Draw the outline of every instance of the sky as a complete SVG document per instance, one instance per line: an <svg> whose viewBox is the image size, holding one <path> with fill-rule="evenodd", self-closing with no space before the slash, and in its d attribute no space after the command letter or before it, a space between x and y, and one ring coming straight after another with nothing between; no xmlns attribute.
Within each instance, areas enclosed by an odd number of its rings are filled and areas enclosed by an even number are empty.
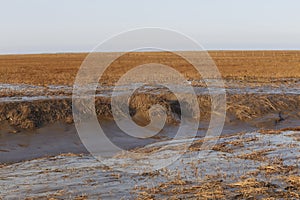
<svg viewBox="0 0 300 200"><path fill-rule="evenodd" d="M195 40L208 50L214 49L218 50L229 49L248 49L252 50L261 49L300 49L300 0L189 0L185 1L179 0L105 0L0 0L0 54L33 53L85 52L89 52L101 42L121 32L137 28L148 27L157 27L171 29L187 35Z"/></svg>

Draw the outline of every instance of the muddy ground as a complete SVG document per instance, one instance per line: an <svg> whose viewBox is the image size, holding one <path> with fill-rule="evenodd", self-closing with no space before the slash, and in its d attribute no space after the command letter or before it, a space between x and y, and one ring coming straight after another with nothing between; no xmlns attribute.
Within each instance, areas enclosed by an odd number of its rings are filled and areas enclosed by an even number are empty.
<svg viewBox="0 0 300 200"><path fill-rule="evenodd" d="M196 139L187 152L183 154L181 158L171 165L152 172L138 173L127 173L137 167L146 171L149 167L148 160L159 162L175 155L181 154L188 139L183 139L170 142L158 142L137 150L140 154L144 152L143 157L136 157L131 154L125 154L106 160L98 161L89 155L81 154L63 154L52 157L45 157L24 162L1 166L0 181L0 195L5 199L120 199L160 199L165 198L178 199L182 198L199 199L300 199L300 179L299 175L300 165L299 158L300 146L299 139L300 129L241 133L237 133L233 136L225 136L221 138L211 138L209 142L218 142L212 150L201 149L202 139ZM161 152L156 150L163 146ZM131 160L130 165L127 159ZM115 163L114 166L108 163Z"/></svg>
<svg viewBox="0 0 300 200"><path fill-rule="evenodd" d="M255 123L257 128L273 128L277 125L284 123L285 119L296 120L300 118L300 95L296 94L235 94L227 94L226 117L227 122L236 122ZM11 128L17 132L23 129L33 129L42 127L56 122L73 123L72 106L72 101L71 97L66 97L62 99L53 99L29 101L4 102L0 103L0 124L8 124ZM179 104L172 94L160 94L158 95L146 93L139 93L130 98L130 113L133 119L135 115L143 116L145 121L149 120L148 109L155 104L159 104L165 107L168 117L167 121L170 123L176 123L180 117ZM110 97L97 97L95 103L97 116L101 119L112 119L111 105L111 101ZM201 114L201 120L205 121L209 120L211 112L211 100L209 95L198 96L198 101Z"/></svg>
<svg viewBox="0 0 300 200"><path fill-rule="evenodd" d="M128 198L143 199L180 198L223 199L300 199L299 178L300 91L300 51L276 51L238 52L229 52L209 52L220 69L221 74L224 79L227 97L225 125L220 139L210 138L216 144L211 150L201 148L211 115L211 99L203 82L188 69L189 65L171 54L155 53L131 53L114 62L96 92L95 105L98 119L112 141L121 144L131 150L144 153L144 157L132 157L124 152L105 162L99 162L90 155L80 140L74 125L72 109L72 87L76 73L86 54L75 54L0 56L0 199L94 199L100 197L105 199ZM155 60L164 62L180 69L194 88L196 93L201 114L196 139L183 156L172 165L152 172L146 172L149 159L159 162L169 157L183 153L183 148L190 137L172 140L180 122L181 113L177 99L168 90L154 87L137 91L131 98L129 110L132 118L137 124L144 125L149 123L149 106L159 104L166 109L168 123L158 135L145 139L124 138L124 134L112 120L111 104L112 84L127 70L136 65ZM139 167L145 167L145 173L132 174L127 172ZM119 95L131 90L131 86L125 86L117 91ZM84 111L87 107L82 106L75 109Z"/></svg>

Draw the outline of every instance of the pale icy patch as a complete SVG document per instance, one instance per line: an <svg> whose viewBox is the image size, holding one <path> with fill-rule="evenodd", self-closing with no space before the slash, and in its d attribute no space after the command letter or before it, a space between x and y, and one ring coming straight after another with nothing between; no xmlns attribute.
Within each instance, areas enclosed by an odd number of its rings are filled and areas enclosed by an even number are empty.
<svg viewBox="0 0 300 200"><path fill-rule="evenodd" d="M157 163L170 158L175 154L179 154L183 148L184 144L191 139L185 139L175 140L171 142L161 142L149 145L138 151L149 151L149 157L142 158L138 157L121 155L105 162L112 167L107 167L90 156L84 155L62 155L54 157L37 159L30 161L8 165L1 168L0 180L0 196L4 198L11 199L30 197L43 198L73 198L76 196L85 195L91 199L100 197L104 199L134 198L137 194L137 187L152 187L177 177L179 172L182 174L182 178L192 183L197 180L201 180L210 175L217 175L218 179L228 183L240 179L240 177L256 171L262 166L267 165L272 158L281 158L285 165L296 165L300 169L299 161L300 147L300 141L293 136L300 133L296 131L286 131L279 134L271 134L249 133L232 136L216 139L211 139L211 143L217 140L217 144L224 144L232 151L212 150L194 150L186 152L181 158L168 167L161 170L150 173L143 173L137 174L125 173L126 170L131 171L137 168L147 168L149 163L149 159L155 159ZM262 156L268 160L241 158L246 154L250 154L256 152L264 152L257 156ZM154 151L158 147L166 147L161 151ZM257 179L262 180L267 178L260 175ZM273 184L280 184L274 179ZM200 143L200 138L195 140ZM122 168L122 172L117 170Z"/></svg>

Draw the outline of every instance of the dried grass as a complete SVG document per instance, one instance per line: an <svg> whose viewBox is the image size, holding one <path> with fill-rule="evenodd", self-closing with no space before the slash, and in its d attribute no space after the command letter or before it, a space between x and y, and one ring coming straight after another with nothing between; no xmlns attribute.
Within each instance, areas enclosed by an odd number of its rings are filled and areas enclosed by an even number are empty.
<svg viewBox="0 0 300 200"><path fill-rule="evenodd" d="M160 195L162 197L167 197L168 199L193 198L198 199L196 198L209 199L220 199L225 197L225 192L222 183L219 181L203 182L199 183L196 185L190 185L190 183L180 180L176 180L178 181L173 181L167 182L160 184L157 186L152 188L148 188L141 192L138 192L138 198L136 199L144 199L148 197L154 198L156 195Z"/></svg>
<svg viewBox="0 0 300 200"><path fill-rule="evenodd" d="M267 161L268 159L269 158L265 157L266 153L267 153L273 150L274 149L263 149L265 150L260 150L249 153L242 154L237 156L237 158L244 159L254 160L259 161Z"/></svg>
<svg viewBox="0 0 300 200"><path fill-rule="evenodd" d="M260 166L259 169L260 170L264 171L266 174L285 174L290 173L296 170L298 170L298 166L286 166L279 164L274 164L276 163L268 165L262 166Z"/></svg>
<svg viewBox="0 0 300 200"><path fill-rule="evenodd" d="M300 55L299 51L214 51L209 52L219 69L223 77L227 79L233 79L255 81L263 83L268 82L274 82L273 78L285 78L300 77L300 64L299 59ZM77 54L52 54L30 55L6 55L0 56L0 82L5 83L14 83L40 85L47 85L51 84L72 85L75 79L76 74L82 62L88 54L82 53ZM190 80L199 79L199 76L191 65L177 55L166 52L142 52L138 53L127 53L114 62L108 69L107 73L103 74L103 84L111 84L119 79L120 76L130 69L136 66L147 63L161 63L173 67L178 70ZM108 53L108 57L111 55Z"/></svg>
<svg viewBox="0 0 300 200"><path fill-rule="evenodd" d="M259 130L259 133L263 134L276 135L280 134L282 131L280 130L271 130L267 129L265 130Z"/></svg>
<svg viewBox="0 0 300 200"><path fill-rule="evenodd" d="M289 176L285 178L285 181L293 186L295 190L298 190L296 191L300 192L300 177L299 175L295 176L297 175L291 175L293 176Z"/></svg>

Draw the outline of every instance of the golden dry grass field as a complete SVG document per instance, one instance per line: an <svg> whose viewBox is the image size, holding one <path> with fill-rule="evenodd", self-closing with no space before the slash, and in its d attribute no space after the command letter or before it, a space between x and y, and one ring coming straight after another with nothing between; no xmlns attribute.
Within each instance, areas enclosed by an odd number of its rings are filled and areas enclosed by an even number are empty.
<svg viewBox="0 0 300 200"><path fill-rule="evenodd" d="M70 53L66 54L47 54L25 55L4 55L0 56L0 83L11 83L41 85L72 85L76 76L76 74L82 62L88 54L85 53ZM223 78L228 79L234 79L258 81L264 81L272 79L291 78L300 78L300 51L210 51L209 53L219 69ZM190 79L198 79L199 75L195 71L190 65L179 57L171 53L163 52L144 52L140 53L130 53L126 54L113 63L106 72L102 78L108 85L115 81L130 68L143 64L154 62L168 65L174 67Z"/></svg>

